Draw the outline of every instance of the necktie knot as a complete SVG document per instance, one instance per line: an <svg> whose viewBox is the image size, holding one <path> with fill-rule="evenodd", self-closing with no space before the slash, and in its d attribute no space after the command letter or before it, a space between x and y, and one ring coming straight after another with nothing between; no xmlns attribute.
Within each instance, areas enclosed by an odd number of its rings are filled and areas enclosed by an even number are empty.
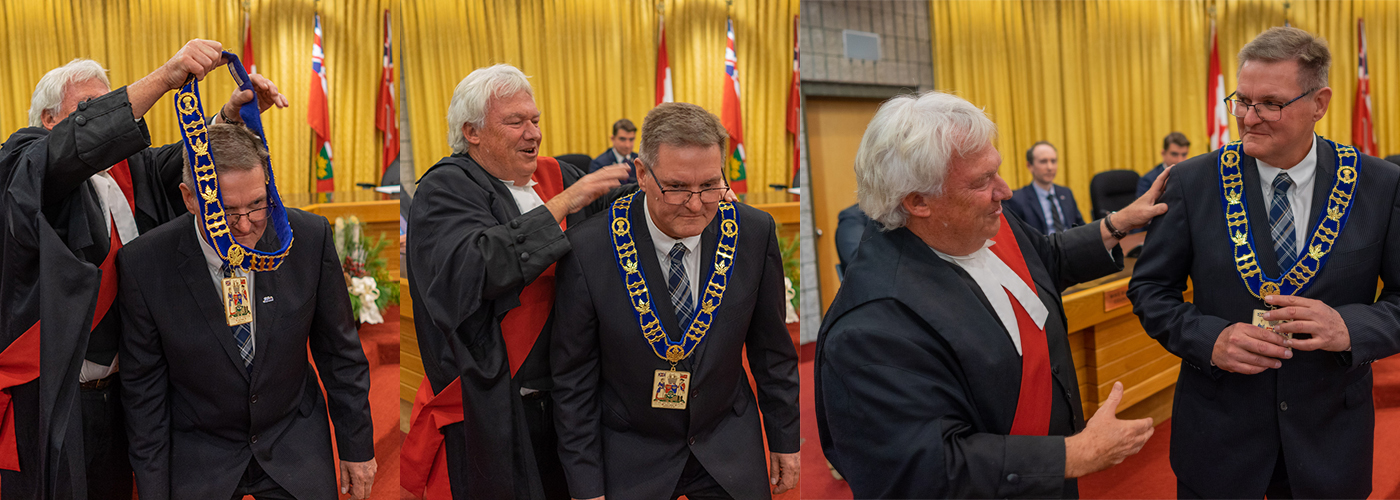
<svg viewBox="0 0 1400 500"><path fill-rule="evenodd" d="M677 242L672 248L669 253L670 258L674 261L675 260L682 260L686 252L686 248L683 243Z"/></svg>
<svg viewBox="0 0 1400 500"><path fill-rule="evenodd" d="M1273 187L1276 192L1287 192L1287 190L1293 186L1293 182L1287 173L1281 173L1273 180Z"/></svg>

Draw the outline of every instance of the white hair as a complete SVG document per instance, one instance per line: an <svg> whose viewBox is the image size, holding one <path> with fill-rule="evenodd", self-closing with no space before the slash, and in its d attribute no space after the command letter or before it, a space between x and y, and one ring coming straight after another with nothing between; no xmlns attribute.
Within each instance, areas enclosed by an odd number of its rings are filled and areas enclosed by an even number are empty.
<svg viewBox="0 0 1400 500"><path fill-rule="evenodd" d="M52 70L45 74L37 84L32 97L29 112L29 127L43 127L43 112L48 111L52 116L59 113L68 85L98 79L110 88L110 82L103 67L93 60L79 58L73 60L61 67Z"/></svg>
<svg viewBox="0 0 1400 500"><path fill-rule="evenodd" d="M466 153L469 145L462 131L464 124L470 124L476 128L484 127L489 101L494 98L510 96L522 91L534 96L527 76L517 68L508 64L498 64L493 66L478 69L473 71L456 86L451 99L447 115L448 127L448 141L454 153Z"/></svg>
<svg viewBox="0 0 1400 500"><path fill-rule="evenodd" d="M942 92L929 91L923 93L898 96L882 104L866 130L855 158L858 204L868 216L881 223L886 231L904 227L909 215L900 202L912 192L941 197L948 165L954 157L960 158L981 150L996 136L996 127L983 111L962 98Z"/></svg>

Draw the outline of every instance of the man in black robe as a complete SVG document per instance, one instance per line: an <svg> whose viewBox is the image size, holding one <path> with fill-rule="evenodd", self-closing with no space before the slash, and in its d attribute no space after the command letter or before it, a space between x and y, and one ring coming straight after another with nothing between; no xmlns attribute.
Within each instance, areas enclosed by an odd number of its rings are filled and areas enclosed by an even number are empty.
<svg viewBox="0 0 1400 500"><path fill-rule="evenodd" d="M115 252L138 235L173 218L180 204L180 143L153 149L142 117L168 91L179 88L189 74L199 78L224 63L219 42L193 39L160 68L126 87L112 91L101 66L89 60L76 60L47 74L36 86L29 126L12 134L0 152L0 308L0 350L37 334L41 370L0 391L11 399L16 449L0 450L0 459L10 456L16 469L0 469L0 497L7 499L131 498L132 481L116 373L120 364L116 354L122 324L119 311L112 306L116 293ZM264 107L287 102L266 79L253 78ZM253 98L252 92L235 93L215 121L237 116L237 107Z"/></svg>
<svg viewBox="0 0 1400 500"><path fill-rule="evenodd" d="M577 224L602 205L584 209L628 178L626 166L609 166L587 175L571 165L538 155L541 138L533 92L524 74L507 64L475 70L457 86L448 111L450 142L455 153L441 160L421 177L409 217L407 268L419 347L433 397L456 397L457 393L442 394L456 380L460 385L462 421L434 429L416 429L410 432L441 433L453 498L498 499L568 498L557 453L550 397L549 324L553 302L553 264L571 249L563 228ZM416 450L404 447L405 462L421 450L429 463L437 449Z"/></svg>
<svg viewBox="0 0 1400 500"><path fill-rule="evenodd" d="M867 130L855 160L860 206L873 220L820 329L814 370L817 426L825 456L847 480L856 498L1078 497L1076 478L1108 467L1138 451L1152 433L1151 420L1121 421L1113 416L1123 391L1119 383L1089 422L1084 421L1060 293L1065 287L1122 269L1118 240L1167 208L1153 204L1168 176L1164 174L1145 197L1099 221L1047 236L1003 209L1012 191L997 174L1001 159L992 142L996 128L981 110L955 95L931 92L896 98L883 104Z"/></svg>

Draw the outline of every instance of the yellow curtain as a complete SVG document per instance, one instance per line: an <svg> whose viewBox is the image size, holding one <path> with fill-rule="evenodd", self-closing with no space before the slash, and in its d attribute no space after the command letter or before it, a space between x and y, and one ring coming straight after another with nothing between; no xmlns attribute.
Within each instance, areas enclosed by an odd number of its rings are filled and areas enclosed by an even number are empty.
<svg viewBox="0 0 1400 500"><path fill-rule="evenodd" d="M373 125L382 57L383 11L398 3L392 0L267 0L190 2L185 0L133 0L115 3L102 0L64 0L56 1L0 0L0 116L0 127L6 134L25 126L32 90L44 73L77 57L92 58L107 68L114 87L130 84L161 66L191 38L217 39L231 52L242 53L244 12L252 11L255 61L261 74L273 81L292 103L288 109L270 110L264 115L264 125L280 190L294 200L311 189L309 126L306 120L311 68L313 13L321 12L330 99L336 190L352 190L357 182L379 183L381 138ZM169 94L145 116L155 145L180 141ZM218 70L200 86L207 112L213 112L229 98L234 86L224 69Z"/></svg>
<svg viewBox="0 0 1400 500"><path fill-rule="evenodd" d="M582 154L597 156L609 146L612 122L627 117L639 126L654 102L658 18L657 3L663 4L675 99L700 105L719 116L721 110L725 39L726 3L722 0L672 0L660 2L641 0L482 0L460 1L404 0L404 56L401 64L409 102L416 176L452 152L447 144L446 110L454 88L473 69L499 63L514 64L530 77L542 115L543 155ZM791 183L792 150L785 127L788 86L791 74L792 20L799 10L797 0L735 0L727 15L734 20L750 194L768 191L767 185ZM763 193L749 197L750 202L764 200Z"/></svg>
<svg viewBox="0 0 1400 500"><path fill-rule="evenodd" d="M1049 140L1059 149L1060 171L1057 181L1078 193L1082 212L1090 214L1089 184L1093 175L1106 170L1129 169L1144 172L1159 162L1162 137L1177 130L1189 137L1193 156L1207 152L1205 87L1212 5L1218 20L1219 48L1227 93L1235 88L1236 53L1263 29L1284 24L1284 1L1100 1L942 0L930 2L936 89L954 92L985 108L1000 128L996 146L1003 157L1001 174L1014 189L1030 182L1023 152L1037 140ZM1400 93L1400 54L1396 50L1400 28L1400 3L1380 1L1322 1L1292 0L1286 16L1293 25L1328 39L1333 57L1330 78L1334 96L1327 116L1317 126L1319 134L1349 144L1356 73L1356 16L1366 17L1377 139L1382 155L1400 151L1400 110L1388 97ZM1232 121L1232 137L1239 137Z"/></svg>

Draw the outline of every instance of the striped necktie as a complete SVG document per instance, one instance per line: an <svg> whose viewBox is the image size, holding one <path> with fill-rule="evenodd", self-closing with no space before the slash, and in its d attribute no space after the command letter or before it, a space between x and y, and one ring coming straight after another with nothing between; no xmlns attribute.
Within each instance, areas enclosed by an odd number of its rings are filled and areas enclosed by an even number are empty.
<svg viewBox="0 0 1400 500"><path fill-rule="evenodd" d="M670 260L670 267L668 285L672 302L675 307L677 319L682 333L688 327L693 314L693 308L689 282L683 262L686 251L684 244L677 242L669 252Z"/></svg>
<svg viewBox="0 0 1400 500"><path fill-rule="evenodd" d="M246 371L251 374L251 366L253 359L255 348L255 344L251 334L252 322L248 322L230 327L238 346L240 355L244 362ZM222 269L224 278L233 278L235 276L231 267L224 265Z"/></svg>
<svg viewBox="0 0 1400 500"><path fill-rule="evenodd" d="M1269 215L1274 248L1280 268L1280 272L1285 274L1293 267L1297 257L1296 248L1294 218L1287 195L1289 189L1293 186L1293 182L1287 173L1281 173L1273 180L1273 197Z"/></svg>

